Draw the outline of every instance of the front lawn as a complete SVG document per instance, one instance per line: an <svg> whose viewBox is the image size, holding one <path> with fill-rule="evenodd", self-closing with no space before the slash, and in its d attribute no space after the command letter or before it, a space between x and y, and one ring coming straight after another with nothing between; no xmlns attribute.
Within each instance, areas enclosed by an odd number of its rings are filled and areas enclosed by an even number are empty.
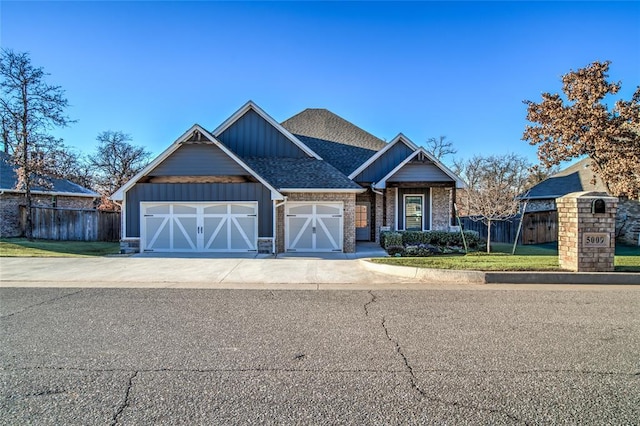
<svg viewBox="0 0 640 426"><path fill-rule="evenodd" d="M373 259L374 262L394 265L438 269L450 269L492 271L560 271L556 244L532 245L517 246L515 255L511 255L512 245L500 243L493 243L491 254L481 253L473 253L466 255L437 255L426 257L394 257ZM618 245L616 249L615 264L615 270L622 272L640 272L640 247Z"/></svg>
<svg viewBox="0 0 640 426"><path fill-rule="evenodd" d="M23 238L11 238L9 239L0 239L0 257L86 257L101 256L119 253L119 243L115 242L93 242L71 241L36 240L30 241Z"/></svg>

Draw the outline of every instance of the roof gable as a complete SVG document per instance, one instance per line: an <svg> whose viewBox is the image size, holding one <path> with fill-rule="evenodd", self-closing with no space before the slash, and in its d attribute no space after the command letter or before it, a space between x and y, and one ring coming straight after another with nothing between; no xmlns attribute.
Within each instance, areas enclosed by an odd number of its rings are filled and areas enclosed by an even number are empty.
<svg viewBox="0 0 640 426"><path fill-rule="evenodd" d="M294 134L358 147L377 151L383 148L386 144L385 142L362 129L332 112L325 109L306 109L283 122L282 126Z"/></svg>
<svg viewBox="0 0 640 426"><path fill-rule="evenodd" d="M181 148L183 144L192 142L196 140L200 143L211 144L220 150L234 162L249 174L254 177L271 191L272 199L283 199L283 197L274 187L261 176L249 167L244 161L231 151L203 128L196 123L140 172L114 193L110 198L117 201L124 200L124 194L131 188L141 179L151 173L176 151Z"/></svg>
<svg viewBox="0 0 640 426"><path fill-rule="evenodd" d="M425 157L430 163L426 165L429 169L433 166L437 167L437 169L444 173L451 181L455 182L456 188L466 188L465 182L458 176L440 162L423 148L419 147L404 160L378 181L374 185L375 188L380 189L385 188L388 180L389 180L414 159L420 156ZM435 181L443 181L441 176ZM433 170L430 171L432 174Z"/></svg>
<svg viewBox="0 0 640 426"><path fill-rule="evenodd" d="M376 182L385 175L418 148L418 147L403 135L399 134L388 144L384 148L377 152L350 174L348 178L361 182Z"/></svg>
<svg viewBox="0 0 640 426"><path fill-rule="evenodd" d="M211 133L219 140L241 157L251 157L255 156L266 157L285 157L296 158L313 157L317 159L322 158L279 124L265 112L251 101L249 101Z"/></svg>
<svg viewBox="0 0 640 426"><path fill-rule="evenodd" d="M599 176L593 170L591 158L586 158L549 177L531 188L527 193L522 195L521 198L526 199L554 199L570 193L588 191L607 192L607 187Z"/></svg>
<svg viewBox="0 0 640 426"><path fill-rule="evenodd" d="M74 196L95 198L101 195L89 189L83 187L66 179L50 177L41 177L46 181L48 185L44 186L36 184L32 184L31 192L35 194L46 194L66 196ZM21 193L25 191L16 189L17 183L17 167L10 162L9 155L0 151L0 191Z"/></svg>

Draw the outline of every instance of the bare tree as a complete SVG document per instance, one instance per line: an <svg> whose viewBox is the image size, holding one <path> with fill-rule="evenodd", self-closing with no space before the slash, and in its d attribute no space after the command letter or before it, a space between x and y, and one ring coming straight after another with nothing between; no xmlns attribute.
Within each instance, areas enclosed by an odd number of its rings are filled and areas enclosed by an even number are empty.
<svg viewBox="0 0 640 426"><path fill-rule="evenodd" d="M630 101L618 100L611 111L605 102L605 97L618 93L622 84L607 81L610 62L600 62L596 61L584 68L569 72L562 77L563 89L567 102L559 94L543 93L541 103L527 101L527 119L535 125L527 125L522 139L533 145L538 145L538 157L545 167L552 166L576 158L587 155L593 160L594 170L603 180L612 194L617 196L624 195L634 198L640 198L640 107L640 87L637 88Z"/></svg>
<svg viewBox="0 0 640 426"><path fill-rule="evenodd" d="M441 162L448 155L454 155L458 152L453 146L453 141L446 140L446 136L439 136L439 138L432 137L427 139L425 149L437 159Z"/></svg>
<svg viewBox="0 0 640 426"><path fill-rule="evenodd" d="M131 136L120 131L109 131L102 131L97 137L98 145L96 154L88 157L89 164L94 168L95 174L95 186L98 191L105 196L109 196L126 183L146 166L149 162L151 154L142 147L133 145L128 142L132 141Z"/></svg>
<svg viewBox="0 0 640 426"><path fill-rule="evenodd" d="M47 175L54 177L68 180L86 188L92 188L94 185L94 171L92 167L84 156L76 150L64 145L60 145L55 149L50 150L48 154L47 171Z"/></svg>
<svg viewBox="0 0 640 426"><path fill-rule="evenodd" d="M462 208L467 210L473 220L481 221L488 227L487 252L490 252L491 242L491 226L493 222L507 220L517 215L519 208L519 200L515 198L525 190L529 176L528 170L530 166L525 158L514 154L506 154L508 155L483 157L477 155L465 162L456 163L457 172L468 184Z"/></svg>
<svg viewBox="0 0 640 426"><path fill-rule="evenodd" d="M0 57L0 118L4 151L11 155L12 160L17 166L17 189L25 191L27 209L26 230L27 239L32 237L32 203L31 188L36 184L45 186L49 183L45 180L50 151L60 146L61 142L48 133L54 128L67 126L71 121L65 114L68 102L61 87L49 85L45 81L46 74L42 68L32 66L28 53L16 53L8 49L2 49Z"/></svg>

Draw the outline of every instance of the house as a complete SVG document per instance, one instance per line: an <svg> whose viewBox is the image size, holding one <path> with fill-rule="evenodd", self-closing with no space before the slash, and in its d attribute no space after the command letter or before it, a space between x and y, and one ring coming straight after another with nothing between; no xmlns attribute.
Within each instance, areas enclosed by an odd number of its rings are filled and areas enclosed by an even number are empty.
<svg viewBox="0 0 640 426"><path fill-rule="evenodd" d="M387 143L325 109L307 109L280 124L250 100L215 129L208 131L196 123L135 177L113 194L112 199L122 205L122 251L256 251L270 253L290 251L307 252L354 252L358 241L379 241L381 227L397 230L448 230L453 220L453 204L456 189L465 186L460 178L402 134Z"/></svg>
<svg viewBox="0 0 640 426"><path fill-rule="evenodd" d="M522 229L522 239L524 244L533 244L557 241L557 222L556 199L575 192L596 192L607 193L608 189L605 183L593 170L591 158L585 158L532 187L528 192L520 197L522 202L527 202ZM618 204L616 231L619 240L627 243L640 245L640 201L621 198Z"/></svg>
<svg viewBox="0 0 640 426"><path fill-rule="evenodd" d="M26 206L26 199L24 190L17 190L17 167L11 163L9 155L5 153L0 153L0 237L19 237L24 235L22 228L20 206ZM31 192L32 196L32 206L37 207L82 208L94 208L96 201L100 198L99 194L65 179L46 177L47 186L37 185L32 186Z"/></svg>

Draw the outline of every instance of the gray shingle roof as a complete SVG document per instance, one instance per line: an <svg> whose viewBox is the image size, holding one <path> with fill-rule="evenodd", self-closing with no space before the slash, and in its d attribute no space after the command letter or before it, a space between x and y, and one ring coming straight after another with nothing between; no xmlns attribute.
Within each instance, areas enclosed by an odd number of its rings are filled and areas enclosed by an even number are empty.
<svg viewBox="0 0 640 426"><path fill-rule="evenodd" d="M347 176L378 151L350 145L343 144L296 134L295 136L325 160Z"/></svg>
<svg viewBox="0 0 640 426"><path fill-rule="evenodd" d="M53 194L62 193L80 196L95 197L100 197L97 193L74 183L68 180L49 177L45 180L50 184L49 188L38 185L33 185L31 191L45 192ZM17 177L16 171L17 167L11 163L8 155L4 153L0 153L0 189L4 191L16 191Z"/></svg>
<svg viewBox="0 0 640 426"><path fill-rule="evenodd" d="M276 158L254 157L244 157L243 160L253 170L266 180L277 189L287 188L306 189L363 189L352 181L337 169L325 161L312 158Z"/></svg>
<svg viewBox="0 0 640 426"><path fill-rule="evenodd" d="M311 109L306 109L280 124L291 133L310 137L373 150L381 150L386 144L385 142L337 115L325 109Z"/></svg>
<svg viewBox="0 0 640 426"><path fill-rule="evenodd" d="M528 194L522 196L523 199L548 199L561 197L570 193L588 191L607 192L606 186L600 178L593 171L591 158L586 158L537 184L531 188ZM595 176L595 183L591 182Z"/></svg>

